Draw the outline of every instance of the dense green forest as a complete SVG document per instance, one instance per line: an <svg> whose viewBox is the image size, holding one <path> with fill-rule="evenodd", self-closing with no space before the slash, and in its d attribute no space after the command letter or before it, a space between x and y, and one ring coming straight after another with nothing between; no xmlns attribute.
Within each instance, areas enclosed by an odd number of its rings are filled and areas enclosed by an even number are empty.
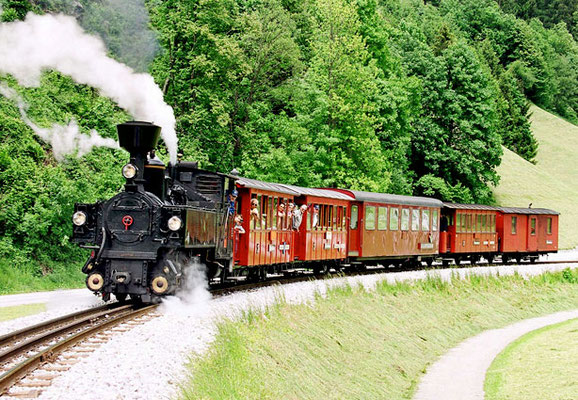
<svg viewBox="0 0 578 400"><path fill-rule="evenodd" d="M236 167L243 176L307 186L340 186L384 192L435 196L450 201L493 203L492 187L500 181L495 169L500 163L503 145L532 162L538 149L530 128L528 112L530 101L574 123L578 123L578 53L577 36L578 7L575 1L503 0L305 0L147 0L144 8L139 0L0 0L3 22L23 19L27 13L61 12L75 16L86 30L103 36L112 56L138 70L151 72L175 112L181 150L187 159L200 160L202 168L226 172ZM36 137L22 120L15 102L0 96L0 261L0 269L17 266L39 276L70 262L78 262L81 252L67 243L73 203L106 198L123 186L119 170L127 155L121 150L97 149L88 155L56 163L49 146ZM115 125L130 117L91 88L79 85L55 72L46 72L39 88L21 89L9 75L0 80L18 91L28 104L28 114L40 127L76 119L84 133L96 128L103 136L115 137Z"/></svg>

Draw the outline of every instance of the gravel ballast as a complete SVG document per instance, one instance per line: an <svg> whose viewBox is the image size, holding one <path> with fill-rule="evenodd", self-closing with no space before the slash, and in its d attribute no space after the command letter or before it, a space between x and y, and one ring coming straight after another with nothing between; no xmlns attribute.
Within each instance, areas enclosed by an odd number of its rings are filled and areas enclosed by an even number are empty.
<svg viewBox="0 0 578 400"><path fill-rule="evenodd" d="M517 272L523 276L538 275L546 271L558 271L573 265L537 265L482 267L387 273L290 284L279 287L268 287L249 292L235 293L231 295L214 299L200 286L191 291L185 299L171 298L160 307L159 316L126 332L116 334L105 344L83 358L69 370L53 381L53 385L41 394L41 399L148 399L171 398L178 390L178 384L186 375L185 365L192 354L204 354L216 336L218 322L225 318L235 318L246 309L260 309L274 303L280 297L291 304L313 302L316 293L324 294L328 288L346 284L354 285L361 284L371 290L377 281L386 280L391 282L423 279L428 276L438 276L447 281L457 274L462 278L471 274L482 275L508 275ZM55 316L55 310L49 312L0 324L0 334ZM64 306L58 310L62 314L72 311L70 306Z"/></svg>

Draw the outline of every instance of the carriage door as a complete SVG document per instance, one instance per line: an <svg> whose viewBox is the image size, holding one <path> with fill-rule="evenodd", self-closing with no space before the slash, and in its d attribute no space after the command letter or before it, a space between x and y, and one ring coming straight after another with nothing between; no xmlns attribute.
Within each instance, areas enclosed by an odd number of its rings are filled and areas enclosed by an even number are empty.
<svg viewBox="0 0 578 400"><path fill-rule="evenodd" d="M348 256L359 256L360 240L360 231L361 233L360 224L360 220L359 205L352 205L350 209L349 232L349 241L348 250L349 248Z"/></svg>
<svg viewBox="0 0 578 400"><path fill-rule="evenodd" d="M538 250L538 224L536 216L529 216L528 220L527 241L527 251L533 252Z"/></svg>

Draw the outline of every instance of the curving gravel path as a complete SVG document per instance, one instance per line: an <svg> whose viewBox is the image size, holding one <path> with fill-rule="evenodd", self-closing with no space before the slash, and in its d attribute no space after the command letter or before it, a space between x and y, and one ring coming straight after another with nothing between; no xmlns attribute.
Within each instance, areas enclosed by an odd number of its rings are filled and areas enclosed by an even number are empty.
<svg viewBox="0 0 578 400"><path fill-rule="evenodd" d="M40 399L80 399L86 400L129 399L168 399L178 392L178 382L183 380L187 372L184 364L195 354L201 354L208 349L216 335L218 322L225 318L236 318L246 309L262 309L281 298L290 303L310 303L314 301L316 293L324 294L328 288L347 284L354 285L361 284L370 290L378 281L385 280L389 282L412 281L434 276L447 280L455 276L462 278L471 275L510 275L516 272L524 276L539 275L546 271L558 271L573 265L526 265L520 266L480 267L403 272L339 278L321 281L302 282L276 287L268 287L250 292L237 293L214 300L202 285L193 285L184 298L170 298L162 305L159 317L125 332L116 334L106 343L82 359L69 370L53 380L52 386L41 395ZM34 323L43 318L53 318L55 313L69 312L72 305L62 292L59 300L64 306L57 310L0 324L0 334ZM88 296L83 298L95 301ZM4 298L0 297L1 306Z"/></svg>
<svg viewBox="0 0 578 400"><path fill-rule="evenodd" d="M560 312L546 316L525 320L503 328L486 331L463 342L458 346L452 349L439 360L431 366L426 374L422 379L413 400L485 400L484 383L487 370L495 358L509 344L525 334L534 330L571 319L578 318L578 310Z"/></svg>

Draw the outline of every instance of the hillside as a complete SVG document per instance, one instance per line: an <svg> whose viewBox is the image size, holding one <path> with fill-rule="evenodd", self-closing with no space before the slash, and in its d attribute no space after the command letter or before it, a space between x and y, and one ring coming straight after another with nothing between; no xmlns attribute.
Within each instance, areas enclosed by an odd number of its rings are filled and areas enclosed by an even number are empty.
<svg viewBox="0 0 578 400"><path fill-rule="evenodd" d="M542 207L554 209L561 213L560 232L560 248L572 248L578 246L578 238L576 226L578 226L578 211L576 207L576 200L578 193L578 127L560 118L533 105L531 111L532 130L539 144L539 150L536 158L537 164L533 165L505 148L502 163L497 172L501 177L500 184L494 191L499 204L526 207L530 202L535 207Z"/></svg>

